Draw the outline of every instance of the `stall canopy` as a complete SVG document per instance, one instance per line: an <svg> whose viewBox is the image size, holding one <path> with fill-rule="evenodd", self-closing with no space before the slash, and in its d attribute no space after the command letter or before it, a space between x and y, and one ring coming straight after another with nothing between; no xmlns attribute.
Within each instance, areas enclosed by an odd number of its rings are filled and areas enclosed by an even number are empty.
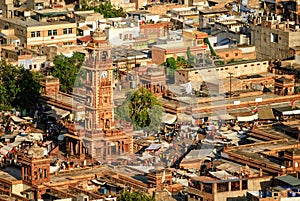
<svg viewBox="0 0 300 201"><path fill-rule="evenodd" d="M211 160L210 156L211 157L214 157L214 148L210 148L208 149L204 149L192 150L186 155L182 161L182 163L187 163L191 161L200 160L198 161L205 160Z"/></svg>
<svg viewBox="0 0 300 201"><path fill-rule="evenodd" d="M229 114L225 114L223 115L218 115L212 116L211 115L210 120L214 121L221 120L235 120L236 118L236 117Z"/></svg>
<svg viewBox="0 0 300 201"><path fill-rule="evenodd" d="M161 144L151 144L150 146L145 149L150 151L151 150L157 150L161 148Z"/></svg>
<svg viewBox="0 0 300 201"><path fill-rule="evenodd" d="M223 170L219 171L213 172L209 172L209 174L216 178L220 179L221 180L228 180L239 179L239 178L230 174Z"/></svg>
<svg viewBox="0 0 300 201"><path fill-rule="evenodd" d="M270 120L275 119L275 117L271 107L269 106L262 106L264 107L259 107L258 110L258 118L261 120Z"/></svg>
<svg viewBox="0 0 300 201"><path fill-rule="evenodd" d="M287 106L285 107L273 108L274 112L278 113L282 113L280 114L287 116L292 115L296 115L300 114L300 109L298 107L292 108L291 106Z"/></svg>
<svg viewBox="0 0 300 201"><path fill-rule="evenodd" d="M46 114L50 117L52 117L56 119L60 119L64 118L70 114L70 112L62 109L56 108L52 108L51 110L46 112Z"/></svg>
<svg viewBox="0 0 300 201"><path fill-rule="evenodd" d="M185 122L192 122L193 120L193 119L192 115L187 114L183 113L179 113L181 114L178 114L178 121Z"/></svg>
<svg viewBox="0 0 300 201"><path fill-rule="evenodd" d="M253 121L258 119L258 114L257 113L249 116L238 116L237 119L239 122L244 122Z"/></svg>
<svg viewBox="0 0 300 201"><path fill-rule="evenodd" d="M14 147L16 147L20 145L22 143L20 142L15 142L4 146L0 148L0 154L5 155L7 155L10 151L14 149Z"/></svg>
<svg viewBox="0 0 300 201"><path fill-rule="evenodd" d="M249 110L251 109L246 108L244 109L236 111L238 112L233 112L229 114L237 118L238 121L241 122L253 121L258 119L258 113L253 114L253 112Z"/></svg>
<svg viewBox="0 0 300 201"><path fill-rule="evenodd" d="M163 115L162 122L164 122L166 124L174 124L177 118L177 117L178 116L174 115L168 113L164 113Z"/></svg>
<svg viewBox="0 0 300 201"><path fill-rule="evenodd" d="M19 123L27 121L23 119L16 116L11 116L11 120L15 123Z"/></svg>

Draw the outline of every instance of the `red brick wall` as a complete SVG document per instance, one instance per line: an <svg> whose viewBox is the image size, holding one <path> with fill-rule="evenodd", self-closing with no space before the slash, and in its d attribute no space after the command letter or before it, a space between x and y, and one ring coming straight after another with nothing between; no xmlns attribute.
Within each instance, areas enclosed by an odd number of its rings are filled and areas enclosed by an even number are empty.
<svg viewBox="0 0 300 201"><path fill-rule="evenodd" d="M164 62L165 62L165 51L161 49L153 47L152 50L152 62L156 64L160 64Z"/></svg>

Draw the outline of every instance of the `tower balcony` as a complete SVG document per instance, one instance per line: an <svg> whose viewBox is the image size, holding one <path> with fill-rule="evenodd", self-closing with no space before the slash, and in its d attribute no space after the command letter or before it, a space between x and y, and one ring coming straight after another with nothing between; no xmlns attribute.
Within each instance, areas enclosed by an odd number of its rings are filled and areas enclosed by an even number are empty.
<svg viewBox="0 0 300 201"><path fill-rule="evenodd" d="M109 66L112 62L112 60L110 59L106 59L104 60L100 58L90 58L92 57L88 58L85 61L85 66L91 67L102 66L100 65L105 65L105 68L108 64Z"/></svg>

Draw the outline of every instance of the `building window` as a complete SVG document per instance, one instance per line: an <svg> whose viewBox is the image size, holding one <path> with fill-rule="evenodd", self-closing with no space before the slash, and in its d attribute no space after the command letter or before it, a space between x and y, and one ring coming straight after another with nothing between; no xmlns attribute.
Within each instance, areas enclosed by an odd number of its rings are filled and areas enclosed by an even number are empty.
<svg viewBox="0 0 300 201"><path fill-rule="evenodd" d="M244 65L244 67L247 67L247 65Z"/></svg>
<svg viewBox="0 0 300 201"><path fill-rule="evenodd" d="M67 29L65 27L63 30L63 34L67 34Z"/></svg>
<svg viewBox="0 0 300 201"><path fill-rule="evenodd" d="M278 34L271 33L271 37L270 35L271 39L271 42L276 43L278 43Z"/></svg>
<svg viewBox="0 0 300 201"><path fill-rule="evenodd" d="M47 169L44 169L44 178L47 178Z"/></svg>
<svg viewBox="0 0 300 201"><path fill-rule="evenodd" d="M72 28L69 28L68 31L69 34L72 34Z"/></svg>
<svg viewBox="0 0 300 201"><path fill-rule="evenodd" d="M108 54L105 50L104 52L103 50L101 58L103 62L106 61Z"/></svg>
<svg viewBox="0 0 300 201"><path fill-rule="evenodd" d="M42 36L40 35L40 31L37 31L36 34L37 38L38 37Z"/></svg>
<svg viewBox="0 0 300 201"><path fill-rule="evenodd" d="M29 69L31 70L32 69L32 65L29 65Z"/></svg>
<svg viewBox="0 0 300 201"><path fill-rule="evenodd" d="M235 56L238 56L238 53L235 53Z"/></svg>
<svg viewBox="0 0 300 201"><path fill-rule="evenodd" d="M239 68L237 67L239 66L235 66L235 69Z"/></svg>
<svg viewBox="0 0 300 201"><path fill-rule="evenodd" d="M228 187L228 183L217 183L217 192L228 192L229 191Z"/></svg>
<svg viewBox="0 0 300 201"><path fill-rule="evenodd" d="M53 35L57 35L57 30L53 30Z"/></svg>
<svg viewBox="0 0 300 201"><path fill-rule="evenodd" d="M31 32L31 37L35 37L35 32Z"/></svg>
<svg viewBox="0 0 300 201"><path fill-rule="evenodd" d="M224 55L227 57L229 57L229 54Z"/></svg>
<svg viewBox="0 0 300 201"><path fill-rule="evenodd" d="M122 33L119 34L119 39L122 39Z"/></svg>
<svg viewBox="0 0 300 201"><path fill-rule="evenodd" d="M247 180L243 180L242 183L242 190L247 190L248 189L248 185Z"/></svg>
<svg viewBox="0 0 300 201"><path fill-rule="evenodd" d="M52 36L52 30L48 30L48 36Z"/></svg>
<svg viewBox="0 0 300 201"><path fill-rule="evenodd" d="M228 70L228 68L225 68L225 70Z"/></svg>

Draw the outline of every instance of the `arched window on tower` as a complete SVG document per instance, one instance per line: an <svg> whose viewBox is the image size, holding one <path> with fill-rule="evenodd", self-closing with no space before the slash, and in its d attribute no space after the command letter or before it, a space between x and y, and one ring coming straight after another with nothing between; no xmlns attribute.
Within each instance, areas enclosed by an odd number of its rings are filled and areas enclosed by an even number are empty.
<svg viewBox="0 0 300 201"><path fill-rule="evenodd" d="M102 54L101 58L103 62L106 61L108 55L107 51L103 51Z"/></svg>

